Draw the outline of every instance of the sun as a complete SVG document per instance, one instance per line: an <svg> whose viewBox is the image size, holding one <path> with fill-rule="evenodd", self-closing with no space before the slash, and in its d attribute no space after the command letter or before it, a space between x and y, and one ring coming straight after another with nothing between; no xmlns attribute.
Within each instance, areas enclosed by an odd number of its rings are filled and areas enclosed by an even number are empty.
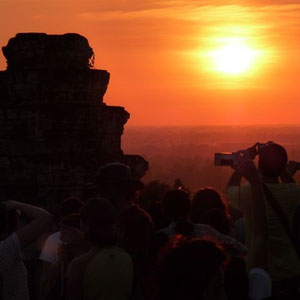
<svg viewBox="0 0 300 300"><path fill-rule="evenodd" d="M257 55L257 51L256 51L241 40L237 39L230 39L223 45L215 50L211 51L211 56L213 60L214 65L214 69L219 72L231 75L236 75L243 74L249 72L255 63L255 60Z"/></svg>

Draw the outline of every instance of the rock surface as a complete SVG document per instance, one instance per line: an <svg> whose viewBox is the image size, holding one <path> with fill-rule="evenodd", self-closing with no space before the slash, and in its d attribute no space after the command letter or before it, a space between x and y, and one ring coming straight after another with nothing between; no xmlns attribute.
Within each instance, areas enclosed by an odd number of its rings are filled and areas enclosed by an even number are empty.
<svg viewBox="0 0 300 300"><path fill-rule="evenodd" d="M91 181L99 166L104 163L116 161L124 162L131 166L133 171L137 177L142 177L148 167L148 163L141 157L137 155L124 155L121 149L121 137L124 126L130 115L123 107L108 106L102 101L109 82L110 74L104 70L91 69L94 59L94 54L86 38L77 34L49 35L42 33L21 33L10 39L6 47L2 47L3 53L7 60L7 69L0 72L0 197L4 200L12 198L27 202L45 204L58 201L67 196L72 195L84 196L86 184Z"/></svg>

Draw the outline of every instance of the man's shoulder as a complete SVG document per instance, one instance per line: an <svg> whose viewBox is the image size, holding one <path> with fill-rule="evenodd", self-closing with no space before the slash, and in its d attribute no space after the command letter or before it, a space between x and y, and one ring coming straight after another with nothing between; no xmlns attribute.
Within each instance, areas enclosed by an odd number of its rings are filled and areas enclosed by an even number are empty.
<svg viewBox="0 0 300 300"><path fill-rule="evenodd" d="M281 203L285 203L293 206L298 205L300 205L300 189L298 184L294 183L280 183L276 184L267 184L268 187L276 199Z"/></svg>
<svg viewBox="0 0 300 300"><path fill-rule="evenodd" d="M298 184L296 183L287 183L279 182L281 183L271 184L265 184L272 190L283 190L294 191L298 193L300 192L300 188Z"/></svg>
<svg viewBox="0 0 300 300"><path fill-rule="evenodd" d="M61 233L62 232L59 231L55 232L49 235L46 241L51 242L57 242L59 243L60 241Z"/></svg>
<svg viewBox="0 0 300 300"><path fill-rule="evenodd" d="M68 269L67 273L74 272L82 273L84 270L88 264L92 259L94 255L91 251L89 251L84 254L80 256L79 256L72 261Z"/></svg>
<svg viewBox="0 0 300 300"><path fill-rule="evenodd" d="M278 197L282 197L287 198L285 197L292 198L300 198L300 189L298 184L294 183L278 183L276 184L266 184L269 189L274 195Z"/></svg>
<svg viewBox="0 0 300 300"><path fill-rule="evenodd" d="M60 237L60 231L58 231L48 236L48 237L45 242L39 257L41 260L52 264L56 263L58 259L56 251L59 246L60 242L61 242Z"/></svg>

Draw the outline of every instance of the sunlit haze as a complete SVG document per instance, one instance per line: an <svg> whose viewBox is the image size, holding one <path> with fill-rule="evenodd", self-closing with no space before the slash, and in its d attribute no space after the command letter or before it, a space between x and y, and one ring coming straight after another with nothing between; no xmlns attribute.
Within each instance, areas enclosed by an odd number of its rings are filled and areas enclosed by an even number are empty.
<svg viewBox="0 0 300 300"><path fill-rule="evenodd" d="M215 70L224 73L237 75L251 71L251 67L257 62L255 61L256 55L255 50L251 49L250 47L243 44L239 39L235 40L230 38L228 42L222 47L212 51L211 55L215 63Z"/></svg>
<svg viewBox="0 0 300 300"><path fill-rule="evenodd" d="M109 0L31 0L0 0L0 46L6 45L9 39L19 32L45 32L51 34L58 33L75 32L87 37L96 57L95 68L108 70L112 75L105 99L106 104L124 106L132 115L127 126L217 125L294 124L299 124L300 66L299 54L300 48L300 1L264 0L242 1L144 0L113 1ZM7 65L2 55L0 61L0 68L5 69Z"/></svg>

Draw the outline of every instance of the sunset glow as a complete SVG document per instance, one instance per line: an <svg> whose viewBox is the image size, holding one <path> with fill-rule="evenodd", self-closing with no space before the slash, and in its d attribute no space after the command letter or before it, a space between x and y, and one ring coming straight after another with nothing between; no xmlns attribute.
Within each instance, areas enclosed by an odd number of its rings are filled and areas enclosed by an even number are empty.
<svg viewBox="0 0 300 300"><path fill-rule="evenodd" d="M250 71L253 64L255 64L255 60L257 57L256 51L252 49L248 46L243 44L241 40L237 39L230 39L226 45L214 51L212 51L211 56L214 61L216 71L232 75L238 75Z"/></svg>
<svg viewBox="0 0 300 300"><path fill-rule="evenodd" d="M299 53L300 49L300 1L264 0L227 1L215 0L210 1L178 0L174 1L156 0L141 1L137 0L120 1L102 0L67 0L39 1L11 0L0 2L0 47L5 46L10 38L19 32L45 32L49 34L78 33L86 37L95 53L95 68L107 70L111 74L110 81L104 100L108 105L123 106L130 112L131 116L127 126L136 125L155 126L168 125L278 124L292 124L299 123L300 67ZM6 65L5 58L0 54L0 68L5 69Z"/></svg>

